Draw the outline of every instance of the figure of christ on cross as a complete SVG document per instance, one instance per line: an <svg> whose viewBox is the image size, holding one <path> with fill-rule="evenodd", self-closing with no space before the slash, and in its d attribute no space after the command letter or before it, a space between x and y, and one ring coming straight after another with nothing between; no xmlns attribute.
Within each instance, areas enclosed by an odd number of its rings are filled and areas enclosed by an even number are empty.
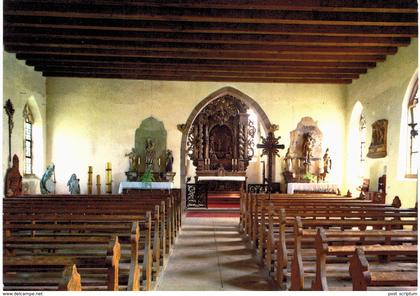
<svg viewBox="0 0 420 296"><path fill-rule="evenodd" d="M279 141L280 137L276 137L275 138L273 130L272 132L271 130L266 138L261 137L262 143L263 144L257 144L257 148L263 148L261 156L266 155L267 155L268 159L268 176L267 181L271 189L271 185L273 181L273 177L272 174L274 163L275 156L279 156L278 151L279 153L279 149L283 149L286 147L282 144L279 144ZM263 183L265 183L265 180L263 180Z"/></svg>

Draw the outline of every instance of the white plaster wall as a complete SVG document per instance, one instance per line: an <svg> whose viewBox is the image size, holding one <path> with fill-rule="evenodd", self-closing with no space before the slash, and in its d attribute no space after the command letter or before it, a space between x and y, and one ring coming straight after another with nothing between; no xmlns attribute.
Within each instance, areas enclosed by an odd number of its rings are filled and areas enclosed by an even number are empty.
<svg viewBox="0 0 420 296"><path fill-rule="evenodd" d="M362 104L367 123L367 148L370 144L372 132L371 124L380 119L388 119L388 137L387 146L388 154L385 158L375 159L367 158L367 162L365 176L370 177L371 183L371 190L377 190L377 185L378 177L384 173L384 167L386 167L387 181L387 201L390 202L396 194L402 199L403 207L414 206L416 199L416 181L402 178L398 175L399 157L399 153L405 153L405 151L400 151L400 135L402 104L409 83L418 65L418 39L413 39L410 46L399 49L396 55L387 57L387 61L383 63L378 63L376 68L369 70L367 74L363 75L348 86L347 101L347 122L349 123L352 110L356 102L360 101ZM353 181L348 180L349 184Z"/></svg>
<svg viewBox="0 0 420 296"><path fill-rule="evenodd" d="M36 177L24 177L23 183L31 181L37 183L36 179L42 176L45 166L46 148L45 150L46 136L46 80L41 73L33 71L33 67L26 66L24 61L17 60L14 54L3 52L3 107L8 98L12 101L15 111L13 118L14 126L12 133L12 139L11 152L19 157L20 163L20 171L23 175L24 161L24 128L23 109L26 103L29 103L35 118L34 131L34 146L33 150L34 160L34 173ZM3 133L3 150L2 171L4 175L8 167L8 117L2 109L3 117L2 121L3 125L2 131ZM40 192L38 186L35 186L36 192ZM3 189L4 182L1 183Z"/></svg>
<svg viewBox="0 0 420 296"><path fill-rule="evenodd" d="M319 122L319 126L324 134L323 148L329 147L333 161L333 172L330 180L341 185L344 179L345 125L345 85L297 84L189 82L154 81L106 79L47 78L48 116L47 156L48 162L54 162L56 166L57 192L67 192L66 183L72 173L76 173L80 179L82 192L86 192L87 174L88 166L93 165L94 175L99 174L104 182L106 162L111 161L113 168L113 191L116 192L120 181L125 180L125 172L128 167L128 160L123 155L130 151L134 144L134 133L142 120L152 115L163 122L168 133L167 148L174 151L175 186L180 188L180 156L181 134L175 125L185 122L196 105L207 96L222 87L229 86L236 88L255 100L267 114L271 122L280 125L276 135L282 137L280 142L289 145L289 132L294 129L302 117L310 116ZM280 166L281 160L277 158L276 181L280 180ZM284 157L285 151L280 152Z"/></svg>

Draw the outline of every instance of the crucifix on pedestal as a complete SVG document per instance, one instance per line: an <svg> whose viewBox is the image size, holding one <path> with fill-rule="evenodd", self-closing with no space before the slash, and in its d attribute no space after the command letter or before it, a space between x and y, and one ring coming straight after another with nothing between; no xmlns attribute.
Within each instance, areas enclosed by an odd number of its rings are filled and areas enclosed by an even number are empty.
<svg viewBox="0 0 420 296"><path fill-rule="evenodd" d="M9 169L11 166L11 137L14 124L13 123L13 115L15 111L12 103L10 99L8 99L5 104L4 108L8 117L8 134L9 146L8 165Z"/></svg>
<svg viewBox="0 0 420 296"><path fill-rule="evenodd" d="M284 144L279 144L279 141L280 137L275 137L274 135L274 131L269 131L268 136L265 138L261 137L262 143L263 144L257 144L257 148L263 148L262 155L267 155L268 159L268 174L267 181L270 188L273 181L273 177L272 175L274 163L275 156L279 156L278 151L285 148ZM263 180L264 185L266 180Z"/></svg>

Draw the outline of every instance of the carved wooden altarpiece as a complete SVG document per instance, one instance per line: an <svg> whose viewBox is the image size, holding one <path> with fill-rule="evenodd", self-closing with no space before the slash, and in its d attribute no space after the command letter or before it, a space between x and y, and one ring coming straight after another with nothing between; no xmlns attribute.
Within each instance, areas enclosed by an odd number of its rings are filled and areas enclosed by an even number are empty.
<svg viewBox="0 0 420 296"><path fill-rule="evenodd" d="M198 115L192 124L191 128L188 135L187 148L188 155L196 169L197 176L218 176L241 175L245 176L249 162L254 154L253 146L254 146L253 140L256 130L249 118L247 111L248 107L240 100L230 95L225 95L209 103Z"/></svg>

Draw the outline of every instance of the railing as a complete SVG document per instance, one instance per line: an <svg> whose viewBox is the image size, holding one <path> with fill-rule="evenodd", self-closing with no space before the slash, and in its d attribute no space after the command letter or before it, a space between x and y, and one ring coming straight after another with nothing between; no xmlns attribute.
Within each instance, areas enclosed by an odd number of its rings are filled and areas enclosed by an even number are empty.
<svg viewBox="0 0 420 296"><path fill-rule="evenodd" d="M207 195L208 197L208 185L205 183L187 183L186 186L186 207L189 208L207 208L208 202Z"/></svg>

